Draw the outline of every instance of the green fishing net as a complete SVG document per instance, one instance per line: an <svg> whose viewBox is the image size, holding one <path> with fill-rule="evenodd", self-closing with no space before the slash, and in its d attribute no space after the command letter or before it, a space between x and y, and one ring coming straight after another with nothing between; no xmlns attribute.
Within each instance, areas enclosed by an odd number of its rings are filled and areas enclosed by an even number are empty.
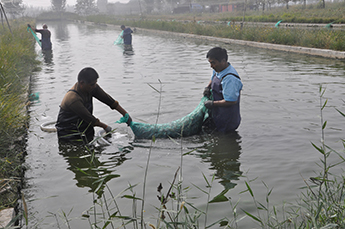
<svg viewBox="0 0 345 229"><path fill-rule="evenodd" d="M193 135L197 134L201 131L203 122L208 116L207 108L204 106L204 102L208 100L208 97L203 97L200 102L198 106L189 114L177 120L168 123L160 124L151 124L135 122L131 121L130 127L134 134L136 139L150 139L154 136L156 138L165 138L172 137L170 138L184 137ZM128 119L129 115L127 114L115 123L126 123Z"/></svg>
<svg viewBox="0 0 345 229"><path fill-rule="evenodd" d="M114 45L118 45L123 44L123 40L122 36L123 34L123 30L118 37L114 42Z"/></svg>

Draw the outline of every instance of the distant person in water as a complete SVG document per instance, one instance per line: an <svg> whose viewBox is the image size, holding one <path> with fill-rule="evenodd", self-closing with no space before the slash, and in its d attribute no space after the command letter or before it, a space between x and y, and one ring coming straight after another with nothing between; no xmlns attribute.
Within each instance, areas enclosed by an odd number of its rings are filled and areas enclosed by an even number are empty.
<svg viewBox="0 0 345 229"><path fill-rule="evenodd" d="M121 25L121 29L123 30L123 34L122 36L125 48L125 50L132 49L132 35L133 31L128 27L127 28L123 25Z"/></svg>
<svg viewBox="0 0 345 229"><path fill-rule="evenodd" d="M52 50L51 36L51 32L48 30L48 26L45 24L43 24L43 29L34 29L34 31L41 34L41 44L42 50ZM31 25L29 24L28 25L31 29Z"/></svg>

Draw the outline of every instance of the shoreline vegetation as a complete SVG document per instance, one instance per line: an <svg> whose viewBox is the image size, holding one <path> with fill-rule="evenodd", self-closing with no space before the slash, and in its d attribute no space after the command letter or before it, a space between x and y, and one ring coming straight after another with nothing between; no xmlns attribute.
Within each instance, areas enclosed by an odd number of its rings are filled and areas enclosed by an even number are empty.
<svg viewBox="0 0 345 229"><path fill-rule="evenodd" d="M86 21L101 25L109 24L116 25L126 24L126 26L190 34L257 42L310 48L327 49L337 51L345 51L345 16L342 11L345 7L345 2L339 2L337 3L328 3L325 9L319 9L317 5L310 5L305 9L300 5L291 6L288 10L284 8L279 8L263 11L239 11L223 13L197 13L160 15L162 14L148 15L149 14L120 16L110 15L100 15L80 16L68 13L63 16L71 20ZM60 14L52 14L51 12L42 14L36 19L44 21L62 18ZM277 25L280 20L282 22Z"/></svg>
<svg viewBox="0 0 345 229"><path fill-rule="evenodd" d="M26 138L28 127L28 112L27 108L30 103L29 99L30 79L32 72L37 68L40 63L36 60L35 45L30 33L27 32L26 25L28 20L22 19L10 21L10 27L3 25L0 29L0 104L0 176L0 210L11 208L17 208L23 182L23 175L25 170L24 161L26 153Z"/></svg>
<svg viewBox="0 0 345 229"><path fill-rule="evenodd" d="M127 15L126 18L107 15L78 16L72 13L59 14L52 12L43 13L35 19L44 21L65 19L72 20L89 21L100 25L105 24L124 25L135 27L234 39L297 46L345 51L345 31L332 29L332 25L343 25L345 21L343 10L345 6L344 2L338 3L327 3L326 9L320 9L315 5L311 5L304 9L300 6L291 6L289 10L285 9L276 9L263 12L255 11L240 12L215 14L153 15ZM0 210L18 207L21 197L21 188L23 184L24 164L27 129L28 131L29 114L27 108L30 103L30 78L34 71L38 71L40 63L36 59L35 42L31 35L26 29L28 23L34 24L33 18L23 18L10 21L11 32L7 26L0 27L0 61L1 65L0 72L0 102L1 106L0 115L0 193ZM246 182L247 189L244 193L249 193L253 198L253 203L257 208L257 215L243 212L264 228L321 228L345 228L345 208L343 191L344 183L344 174L337 175L331 174L329 170L336 165L329 165L327 159L331 153L339 156L340 160L339 164L345 161L345 156L331 149L322 141L321 146L312 145L322 154L320 174L306 182L306 190L296 206L291 206L288 213L283 210L282 215L269 205L269 196L272 190L268 189L266 203L261 203L255 199L250 186L250 181ZM246 22L261 23L265 22L275 23L280 20L286 23L323 23L329 26L309 29L273 27L265 25L247 26ZM237 229L239 220L236 211L237 203L233 204L225 197L225 193L218 198L229 201L234 211L233 219L222 220L219 224ZM27 220L27 213L24 207L16 212L17 216L12 219L12 226L23 217ZM320 106L321 112L325 108L327 101L322 103L324 91L320 85ZM185 211L188 219L189 214L185 205L181 203L180 209ZM321 119L323 140L326 123ZM181 222L170 222L170 225L179 225ZM134 196L129 196L128 199L139 200ZM164 201L159 209L163 213ZM25 202L23 198L22 203L25 207ZM345 117L344 113L338 112ZM139 221L144 219L139 217Z"/></svg>

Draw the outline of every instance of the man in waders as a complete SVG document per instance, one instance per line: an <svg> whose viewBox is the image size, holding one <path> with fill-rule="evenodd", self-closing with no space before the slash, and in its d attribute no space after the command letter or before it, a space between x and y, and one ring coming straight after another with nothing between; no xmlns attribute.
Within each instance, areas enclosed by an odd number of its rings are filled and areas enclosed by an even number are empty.
<svg viewBox="0 0 345 229"><path fill-rule="evenodd" d="M205 106L209 111L209 119L204 124L208 130L214 130L224 133L234 132L239 126L241 121L240 110L240 95L243 85L239 76L239 75L235 69L228 61L227 51L225 49L218 47L210 49L206 56L207 57L213 72L210 82L204 90L203 95L213 99L205 102Z"/></svg>
<svg viewBox="0 0 345 229"><path fill-rule="evenodd" d="M121 29L123 30L122 39L123 37L124 47L125 51L129 51L132 50L132 35L133 31L128 27L127 28L123 25L121 25Z"/></svg>
<svg viewBox="0 0 345 229"><path fill-rule="evenodd" d="M111 131L111 127L110 127L93 116L93 104L92 99L94 97L111 108L116 110L125 117L127 111L119 105L119 102L114 99L109 95L97 84L98 74L93 68L88 67L81 70L78 75L78 81L65 95L61 103L56 125L58 137L60 142L75 142L88 143L94 139L94 126L98 126L104 129L107 133ZM127 123L129 125L132 120L129 115Z"/></svg>
<svg viewBox="0 0 345 229"><path fill-rule="evenodd" d="M42 27L44 29L34 29L34 31L41 34L41 40L42 50L46 51L50 51L52 50L51 33L48 29L48 27L45 23ZM29 27L31 28L31 26L29 23L28 26Z"/></svg>

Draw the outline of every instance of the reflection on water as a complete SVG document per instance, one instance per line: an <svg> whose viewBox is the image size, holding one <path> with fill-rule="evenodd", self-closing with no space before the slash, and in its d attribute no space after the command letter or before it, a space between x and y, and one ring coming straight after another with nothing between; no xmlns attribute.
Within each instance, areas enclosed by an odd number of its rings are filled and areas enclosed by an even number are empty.
<svg viewBox="0 0 345 229"><path fill-rule="evenodd" d="M61 21L57 21L55 27L55 32L54 30L56 38L59 42L68 40L69 39L69 35L68 28L65 23L66 22Z"/></svg>
<svg viewBox="0 0 345 229"><path fill-rule="evenodd" d="M215 170L215 174L216 178L220 180L219 183L223 184L225 191L234 188L237 184L233 181L237 181L241 175L239 158L242 149L240 145L241 141L241 136L237 132L228 134L220 135L222 134L210 136L210 143L202 147L197 149L196 155L201 158L203 162L210 164L210 170Z"/></svg>
<svg viewBox="0 0 345 229"><path fill-rule="evenodd" d="M52 65L53 65L53 51L51 50L42 50L42 54L43 56L44 62L47 66Z"/></svg>
<svg viewBox="0 0 345 229"><path fill-rule="evenodd" d="M75 173L75 179L78 187L88 187L90 188L89 192L97 193L98 198L101 198L104 191L105 186L107 182L114 178L120 177L120 174L114 174L114 169L118 166L120 166L123 162L127 160L126 154L132 151L132 147L129 146L121 148L119 152L115 152L108 160L100 162L99 158L102 152L102 148L91 145L87 147L82 145L75 145L60 143L59 146L59 154L63 156L66 161L67 161L68 165L67 169Z"/></svg>
<svg viewBox="0 0 345 229"><path fill-rule="evenodd" d="M123 50L123 54L126 55L134 55L133 45L120 44L122 45L117 45L120 46Z"/></svg>

